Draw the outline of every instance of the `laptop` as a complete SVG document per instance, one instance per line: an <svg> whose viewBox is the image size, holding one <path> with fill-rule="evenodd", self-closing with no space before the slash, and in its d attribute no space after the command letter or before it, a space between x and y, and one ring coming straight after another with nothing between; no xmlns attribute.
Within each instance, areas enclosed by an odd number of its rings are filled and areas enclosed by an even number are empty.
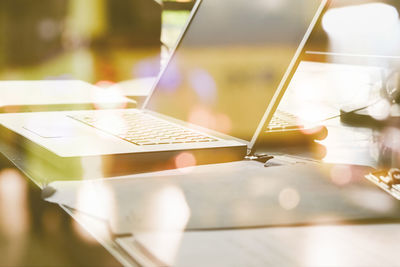
<svg viewBox="0 0 400 267"><path fill-rule="evenodd" d="M259 135L270 121L288 84L300 60L304 45L310 33L326 6L326 0L306 0L290 1L254 0L250 2L243 0L197 0L188 23L166 66L160 74L149 96L140 109L94 110L0 114L1 138L9 144L14 144L25 151L27 162L34 161L39 173L50 166L66 177L83 176L97 164L101 164L104 176L188 166L192 165L240 160L252 153Z"/></svg>
<svg viewBox="0 0 400 267"><path fill-rule="evenodd" d="M17 81L0 81L0 96L1 102L0 109L0 113L34 112L47 111L78 110L92 109L97 106L107 108L129 107L131 108L136 107L136 101L133 100L116 93L104 89L86 82L78 80L51 80L33 81L29 80Z"/></svg>

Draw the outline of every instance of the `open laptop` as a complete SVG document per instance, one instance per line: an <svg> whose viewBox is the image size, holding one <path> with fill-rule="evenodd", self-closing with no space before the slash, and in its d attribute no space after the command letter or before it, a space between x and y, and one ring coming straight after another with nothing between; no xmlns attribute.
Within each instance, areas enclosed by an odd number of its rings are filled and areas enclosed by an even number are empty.
<svg viewBox="0 0 400 267"><path fill-rule="evenodd" d="M105 174L115 175L135 171L148 171L185 165L221 162L242 159L253 150L258 136L271 119L288 84L299 62L303 47L313 27L326 6L326 0L301 0L295 1L247 0L198 0L193 9L191 17L167 65L161 73L150 95L141 109L134 109L4 114L0 115L2 141L13 142L26 151L34 153L35 162L40 158L44 164L54 166L68 177L84 175L86 163L101 159Z"/></svg>

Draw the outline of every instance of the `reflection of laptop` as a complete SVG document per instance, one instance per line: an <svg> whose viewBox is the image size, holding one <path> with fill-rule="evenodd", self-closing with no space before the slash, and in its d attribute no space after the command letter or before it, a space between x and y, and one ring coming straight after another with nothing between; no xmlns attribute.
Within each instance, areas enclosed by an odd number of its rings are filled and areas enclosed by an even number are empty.
<svg viewBox="0 0 400 267"><path fill-rule="evenodd" d="M26 149L61 168L71 168L70 162L83 158L98 158L115 160L107 164L116 167L121 174L125 166L136 171L151 170L147 164L164 168L167 161L180 167L178 157L183 151L189 152L180 157L182 164L221 162L243 158L253 147L259 134L270 120L288 83L298 63L303 46L313 26L321 13L326 1L310 0L289 1L239 0L219 1L203 0L196 3L191 19L171 59L159 78L142 109L82 111L6 114L0 116L3 138L7 137L10 131L19 134L11 138L19 144L26 144Z"/></svg>
<svg viewBox="0 0 400 267"><path fill-rule="evenodd" d="M79 80L55 80L25 81L0 81L0 97L1 101L0 108L0 113L34 112L45 111L78 110L101 108L109 108L136 107L136 102L128 98L124 97L115 90L107 90Z"/></svg>

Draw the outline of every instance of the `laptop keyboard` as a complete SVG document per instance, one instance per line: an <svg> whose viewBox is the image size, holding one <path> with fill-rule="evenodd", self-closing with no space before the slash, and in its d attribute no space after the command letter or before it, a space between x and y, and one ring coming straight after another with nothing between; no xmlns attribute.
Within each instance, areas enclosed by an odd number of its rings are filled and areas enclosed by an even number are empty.
<svg viewBox="0 0 400 267"><path fill-rule="evenodd" d="M134 111L126 110L117 114L121 119L122 117L123 124L119 126L111 125L106 123L102 123L103 116L98 115L94 112L89 112L82 114L76 114L68 116L74 119L93 127L114 135L124 140L140 146L153 145L187 143L210 142L216 142L218 139L199 133L164 120L159 119L147 114ZM281 111L276 111L271 121L266 130L269 131L276 131L300 128L296 123L296 117L289 113Z"/></svg>
<svg viewBox="0 0 400 267"><path fill-rule="evenodd" d="M164 120L159 119L147 114L136 112L125 111L119 114L123 121L123 125L118 127L112 126L101 122L102 116L95 115L95 113L88 113L76 115L71 115L70 117L79 121L108 133L112 134L127 141L140 146L153 145L187 143L210 142L216 142L217 139L191 130L177 125Z"/></svg>
<svg viewBox="0 0 400 267"><path fill-rule="evenodd" d="M297 129L302 128L302 126L298 125L298 118L294 115L290 113L280 110L276 110L273 117L270 122L266 128L266 131L279 131Z"/></svg>

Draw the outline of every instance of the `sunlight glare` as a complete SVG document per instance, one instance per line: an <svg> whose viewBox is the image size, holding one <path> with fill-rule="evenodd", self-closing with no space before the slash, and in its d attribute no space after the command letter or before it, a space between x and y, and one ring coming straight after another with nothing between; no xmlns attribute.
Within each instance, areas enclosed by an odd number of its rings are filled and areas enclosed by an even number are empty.
<svg viewBox="0 0 400 267"><path fill-rule="evenodd" d="M184 194L181 189L175 186L166 186L159 191L154 200L154 205L152 211L153 216L151 221L153 224L154 231L151 232L153 238L152 247L162 259L168 262L173 262L179 248L183 233L190 216L190 210L187 204Z"/></svg>
<svg viewBox="0 0 400 267"><path fill-rule="evenodd" d="M99 81L96 85L102 88L102 90L98 90L94 96L94 105L96 109L122 109L126 107L128 103L127 104L127 99L125 99L123 93L121 89L118 85L114 85L114 83L107 81Z"/></svg>
<svg viewBox="0 0 400 267"><path fill-rule="evenodd" d="M395 7L382 3L367 3L369 4L364 4L338 8L334 8L327 11L322 20L323 29L329 34L334 35L347 35L356 31L362 30L366 32L373 30L379 30L386 29L388 30L392 27L386 28L389 26L398 25L399 15Z"/></svg>
<svg viewBox="0 0 400 267"><path fill-rule="evenodd" d="M0 172L0 225L2 229L2 233L8 235L6 236L14 237L22 235L28 230L29 224L29 219L27 203L28 192L27 183L17 170L13 169L5 169Z"/></svg>
<svg viewBox="0 0 400 267"><path fill-rule="evenodd" d="M95 184L88 181L81 184L78 190L76 202L76 209L90 215L96 219L93 223L93 228L95 228L97 223L98 223L98 219L103 220L108 220L111 218L115 218L117 212L116 211L115 197L112 189L108 187L105 183L99 183L98 180ZM93 242L93 238L89 236L87 232L76 222L75 223L74 228L76 232L80 237L89 242ZM108 234L108 232L100 232L96 234L103 235L105 238ZM76 216L80 216L80 212L77 212Z"/></svg>
<svg viewBox="0 0 400 267"><path fill-rule="evenodd" d="M83 171L83 176L82 174L83 179L99 179L103 177L102 170L102 160L100 156L94 156L92 157L82 157L81 160L81 164Z"/></svg>
<svg viewBox="0 0 400 267"><path fill-rule="evenodd" d="M398 11L392 6L388 4L375 2L377 3L369 3L336 8L333 8L327 11L322 20L322 27L329 36L331 52L350 52L355 51L360 54L377 55L397 54L399 50L400 38L400 24ZM388 63L386 59L382 57L382 64ZM373 58L367 58L368 61L375 62Z"/></svg>

